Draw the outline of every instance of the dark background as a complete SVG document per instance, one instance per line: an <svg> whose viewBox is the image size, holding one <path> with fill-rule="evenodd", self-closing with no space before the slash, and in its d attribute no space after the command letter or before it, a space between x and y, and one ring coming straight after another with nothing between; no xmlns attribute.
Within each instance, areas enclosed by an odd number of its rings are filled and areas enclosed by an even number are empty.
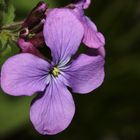
<svg viewBox="0 0 140 140"><path fill-rule="evenodd" d="M106 39L106 46L105 46L107 54L106 59L105 71L106 75L103 85L92 93L84 95L79 95L73 94L75 100L76 108L76 113L74 118L72 122L68 128L60 134L53 136L42 136L37 133L33 128L31 123L29 120L29 109L30 103L33 97L12 97L0 92L0 140L23 140L27 139L40 140L106 140L140 140L140 89L139 91L140 85L140 0L92 0L92 3L88 10L86 10L86 14L95 22L98 28L104 35ZM36 4L40 0L13 0L13 3L16 8L16 20L21 20L25 18L29 12ZM70 0L48 0L47 2L54 7L63 6L69 3Z"/></svg>

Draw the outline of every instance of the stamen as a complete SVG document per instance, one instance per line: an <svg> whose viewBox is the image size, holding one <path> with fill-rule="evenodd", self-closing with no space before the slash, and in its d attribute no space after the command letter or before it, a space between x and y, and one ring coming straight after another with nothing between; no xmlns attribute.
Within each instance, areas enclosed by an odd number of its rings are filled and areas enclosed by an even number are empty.
<svg viewBox="0 0 140 140"><path fill-rule="evenodd" d="M61 73L60 72L59 68L55 67L54 67L52 71L52 75L55 77L59 77L57 76Z"/></svg>

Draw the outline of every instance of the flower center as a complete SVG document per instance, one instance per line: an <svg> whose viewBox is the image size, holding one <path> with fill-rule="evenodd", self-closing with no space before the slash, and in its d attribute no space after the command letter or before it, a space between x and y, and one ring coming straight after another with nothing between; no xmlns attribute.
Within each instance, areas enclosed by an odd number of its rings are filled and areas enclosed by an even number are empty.
<svg viewBox="0 0 140 140"><path fill-rule="evenodd" d="M58 77L59 73L60 75L60 70L56 67L54 67L51 72L54 77Z"/></svg>

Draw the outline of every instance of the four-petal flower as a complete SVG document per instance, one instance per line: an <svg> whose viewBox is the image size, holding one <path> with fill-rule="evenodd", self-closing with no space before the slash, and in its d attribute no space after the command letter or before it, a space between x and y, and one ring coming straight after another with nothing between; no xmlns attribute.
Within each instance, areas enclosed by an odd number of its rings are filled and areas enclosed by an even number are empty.
<svg viewBox="0 0 140 140"><path fill-rule="evenodd" d="M38 93L38 96L33 101L31 105L30 114L30 118L36 130L40 133L45 135L48 134L56 134L64 130L70 123L74 115L75 111L75 107L73 99L71 94L67 88L68 85L71 88L73 92L85 94L90 92L98 87L102 84L104 77L104 58L100 54L95 56L90 56L86 54L81 54L75 59L71 59L78 49L84 34L84 28L82 24L78 19L71 11L71 10L66 8L64 9L54 9L50 11L45 22L43 32L46 44L51 50L52 56L52 62L50 63L43 59L29 53L19 54L10 58L6 61L2 67L1 72L1 86L4 91L9 94L15 96L19 96L23 95L30 96L34 94L34 93Z"/></svg>

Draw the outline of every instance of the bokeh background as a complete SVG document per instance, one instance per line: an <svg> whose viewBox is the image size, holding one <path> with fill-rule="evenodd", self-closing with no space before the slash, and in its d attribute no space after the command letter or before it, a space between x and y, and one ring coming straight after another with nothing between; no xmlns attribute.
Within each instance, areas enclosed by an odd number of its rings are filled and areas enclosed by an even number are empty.
<svg viewBox="0 0 140 140"><path fill-rule="evenodd" d="M76 113L72 122L70 126L63 132L57 135L53 136L42 136L37 133L33 128L31 123L29 120L29 109L30 103L33 97L15 97L9 96L5 94L0 90L0 140L23 140L27 139L32 140L92 140L140 140L140 68L140 0L92 0L92 3L88 10L86 10L86 14L95 22L98 28L104 35L106 39L106 45L105 47L107 52L105 69L106 75L103 85L92 93L84 95L79 95L73 94L75 100L76 108ZM32 8L40 1L38 0L10 0L14 4L16 11L16 21L24 19ZM50 7L55 7L64 6L65 4L69 4L70 0L45 0L49 3ZM12 55L17 51L13 46L12 51L9 51L6 57ZM3 57L5 60L5 57L1 55L0 58L2 62Z"/></svg>

